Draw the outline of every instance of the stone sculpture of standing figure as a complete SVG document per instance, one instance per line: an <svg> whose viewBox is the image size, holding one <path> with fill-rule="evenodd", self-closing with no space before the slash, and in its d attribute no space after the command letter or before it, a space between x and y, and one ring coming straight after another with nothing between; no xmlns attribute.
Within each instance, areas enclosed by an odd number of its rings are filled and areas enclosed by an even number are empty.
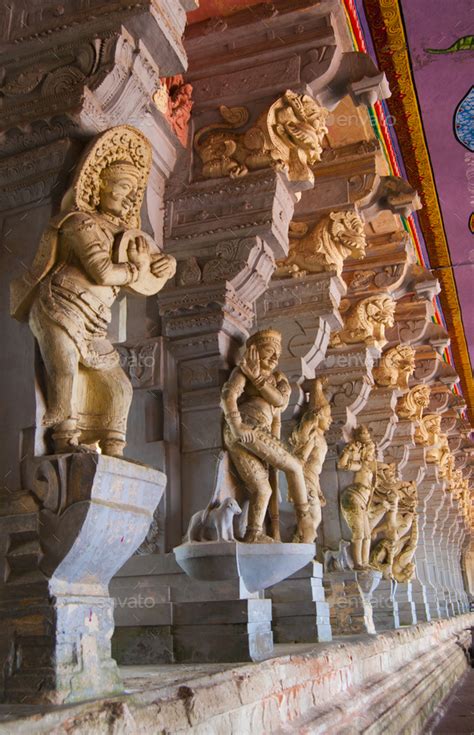
<svg viewBox="0 0 474 735"><path fill-rule="evenodd" d="M376 447L366 426L360 426L354 432L354 438L344 449L338 462L338 468L355 472L353 484L345 488L341 496L341 507L342 513L352 533L351 544L351 550L355 569L366 569L369 565L371 534L369 514L369 509L377 473Z"/></svg>
<svg viewBox="0 0 474 735"><path fill-rule="evenodd" d="M303 415L298 425L293 432L290 439L295 455L299 458L303 465L310 509L314 524L315 530L320 526L322 514L321 509L326 503L320 484L320 476L328 449L325 433L329 430L332 423L331 409L328 401L324 394L323 387L327 380L319 378L314 381L313 389L310 393L309 407Z"/></svg>
<svg viewBox="0 0 474 735"><path fill-rule="evenodd" d="M30 272L12 284L11 299L12 315L22 321L27 321L38 343L43 364L46 390L46 410L41 425L51 428L54 452L86 451L98 443L103 454L121 456L125 445L126 424L132 396L130 381L120 366L118 354L107 337L107 329L111 319L111 307L122 287L144 295L156 294L175 272L175 258L160 253L150 236L140 230L140 210L151 166L151 144L140 131L125 125L109 130L97 137L87 149L76 171L72 186L64 198L61 212L51 220L43 236Z"/></svg>
<svg viewBox="0 0 474 735"><path fill-rule="evenodd" d="M274 330L268 329L256 333L247 340L245 355L222 389L221 402L225 417L224 432L224 441L236 470L250 497L247 529L243 541L253 543L268 543L274 540L264 532L265 519L272 493L277 491L271 484L271 470L281 470L286 475L289 491L294 503L297 517L297 526L294 541L311 543L315 539L316 532L308 501L302 463L284 445L279 438L280 414L287 407L290 394L290 385L285 375L276 369L281 352L281 335Z"/></svg>

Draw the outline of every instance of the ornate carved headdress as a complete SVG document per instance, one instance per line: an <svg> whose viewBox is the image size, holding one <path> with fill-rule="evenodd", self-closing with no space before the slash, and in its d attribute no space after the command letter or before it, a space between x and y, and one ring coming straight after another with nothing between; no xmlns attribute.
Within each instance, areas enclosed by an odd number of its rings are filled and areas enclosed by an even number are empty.
<svg viewBox="0 0 474 735"><path fill-rule="evenodd" d="M77 168L73 183L74 204L80 211L95 212L99 204L100 187L104 172L109 169L106 173L114 176L127 175L133 175L137 180L138 187L135 201L125 217L126 224L131 228L140 228L140 211L152 161L152 155L151 144L143 133L134 127L126 125L121 125L108 130L98 137L86 150Z"/></svg>
<svg viewBox="0 0 474 735"><path fill-rule="evenodd" d="M271 329L264 329L266 330L261 330L255 333L248 338L246 342L246 346L247 348L254 344L271 343L275 347L281 350L281 334L277 330Z"/></svg>

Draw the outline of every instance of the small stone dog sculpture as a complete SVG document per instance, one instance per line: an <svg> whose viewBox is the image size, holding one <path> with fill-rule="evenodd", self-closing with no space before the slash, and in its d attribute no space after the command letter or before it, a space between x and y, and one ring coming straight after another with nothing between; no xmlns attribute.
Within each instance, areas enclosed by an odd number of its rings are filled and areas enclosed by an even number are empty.
<svg viewBox="0 0 474 735"><path fill-rule="evenodd" d="M324 558L324 571L328 572L349 570L353 569L353 562L348 549L351 543L343 539L340 539L338 550L328 549L324 550L323 554Z"/></svg>
<svg viewBox="0 0 474 735"><path fill-rule="evenodd" d="M193 514L189 523L185 539L186 543L209 541L235 541L233 525L234 516L243 513L240 507L235 499L228 497L221 502L217 501L210 504L204 509Z"/></svg>

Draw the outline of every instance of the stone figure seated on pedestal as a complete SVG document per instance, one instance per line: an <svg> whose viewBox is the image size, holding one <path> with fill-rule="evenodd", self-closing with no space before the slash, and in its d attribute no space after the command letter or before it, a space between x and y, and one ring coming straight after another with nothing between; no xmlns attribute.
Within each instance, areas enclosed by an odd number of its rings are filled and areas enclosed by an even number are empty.
<svg viewBox="0 0 474 735"><path fill-rule="evenodd" d="M61 212L51 220L41 240L37 254L30 272L12 284L12 315L21 320L27 321L38 343L44 369L47 404L42 426L51 427L55 453L85 449L98 443L103 454L121 456L124 448L127 418L132 396L132 389L128 378L120 366L118 353L107 338L107 329L111 319L111 307L122 287L146 295L157 293L175 272L175 258L160 253L150 236L140 231L140 210L151 165L151 145L143 134L130 126L118 126L98 136L88 148L77 168L72 187L64 199Z"/></svg>

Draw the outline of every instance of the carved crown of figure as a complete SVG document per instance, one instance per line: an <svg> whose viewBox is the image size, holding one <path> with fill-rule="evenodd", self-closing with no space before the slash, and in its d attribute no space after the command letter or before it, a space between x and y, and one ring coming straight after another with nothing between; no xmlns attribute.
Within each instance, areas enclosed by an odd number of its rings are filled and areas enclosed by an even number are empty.
<svg viewBox="0 0 474 735"><path fill-rule="evenodd" d="M280 332L276 330L270 328L270 329L261 330L256 332L247 339L246 343L246 347L248 348L253 345L257 345L267 343L269 343L281 352L281 346L282 340Z"/></svg>
<svg viewBox="0 0 474 735"><path fill-rule="evenodd" d="M419 384L410 389L406 394L398 399L396 411L399 418L414 420L420 420L423 415L423 411L430 404L431 389L428 384Z"/></svg>
<svg viewBox="0 0 474 735"><path fill-rule="evenodd" d="M131 228L140 228L140 211L152 162L152 153L151 144L143 133L132 126L122 125L108 130L98 137L86 150L76 169L76 173L72 186L74 205L78 210L86 212L96 212L99 206L101 188L106 180L122 179L126 176L133 177L137 183L137 193L127 213L123 215L125 224ZM70 197L67 193L65 201Z"/></svg>
<svg viewBox="0 0 474 735"><path fill-rule="evenodd" d="M409 378L413 375L416 366L415 359L416 352L411 346L401 344L388 350L383 354L379 365L373 371L373 375L376 382L379 386L388 387L397 387L401 389L408 388L408 384Z"/></svg>

